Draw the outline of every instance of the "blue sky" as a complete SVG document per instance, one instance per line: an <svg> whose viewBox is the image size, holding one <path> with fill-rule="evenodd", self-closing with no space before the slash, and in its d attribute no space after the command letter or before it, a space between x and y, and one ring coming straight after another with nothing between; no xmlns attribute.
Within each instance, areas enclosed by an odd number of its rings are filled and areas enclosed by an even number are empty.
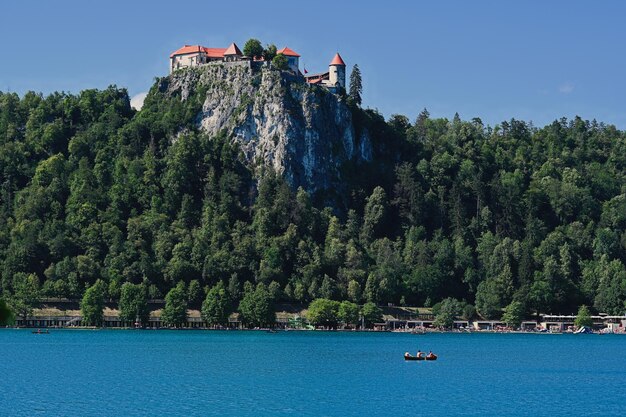
<svg viewBox="0 0 626 417"><path fill-rule="evenodd" d="M148 90L155 76L166 75L169 53L186 43L225 48L233 40L241 47L250 36L281 47L287 45L300 53L308 71L324 70L335 52L339 51L350 68L356 62L362 70L364 86L364 106L376 108L386 116L396 113L406 114L412 121L424 106L436 117L452 117L457 111L464 120L478 117L491 125L515 117L542 126L558 118L578 115L626 128L626 57L624 52L626 1L439 1L435 2L401 1L209 1L44 1L21 0L0 5L0 90L22 93L32 90L48 93L59 90L73 92L88 88L104 88L111 84L128 88L131 96Z"/></svg>

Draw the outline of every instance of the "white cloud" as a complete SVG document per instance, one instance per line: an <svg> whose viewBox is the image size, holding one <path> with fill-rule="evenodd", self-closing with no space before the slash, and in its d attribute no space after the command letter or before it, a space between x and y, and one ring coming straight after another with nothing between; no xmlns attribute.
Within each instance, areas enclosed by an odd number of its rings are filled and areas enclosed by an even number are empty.
<svg viewBox="0 0 626 417"><path fill-rule="evenodd" d="M145 99L147 95L147 92L141 92L132 97L130 103L131 107L137 110L141 110L142 107Z"/></svg>
<svg viewBox="0 0 626 417"><path fill-rule="evenodd" d="M564 83L559 87L558 91L563 94L568 94L574 91L574 87L572 84L568 83Z"/></svg>

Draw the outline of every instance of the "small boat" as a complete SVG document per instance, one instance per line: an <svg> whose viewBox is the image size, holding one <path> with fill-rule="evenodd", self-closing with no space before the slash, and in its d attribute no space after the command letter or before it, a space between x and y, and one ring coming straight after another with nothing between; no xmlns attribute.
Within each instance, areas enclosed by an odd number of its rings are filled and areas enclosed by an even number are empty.
<svg viewBox="0 0 626 417"><path fill-rule="evenodd" d="M423 356L415 356L411 355L407 352L406 354L405 352L404 359L407 361L425 360L425 357Z"/></svg>
<svg viewBox="0 0 626 417"><path fill-rule="evenodd" d="M49 334L49 331L47 329L43 331L41 331L40 329L36 331L33 331L30 333L35 334Z"/></svg>
<svg viewBox="0 0 626 417"><path fill-rule="evenodd" d="M432 361L437 360L437 355L433 354L416 356L410 355L407 351L404 355L405 362L406 361L424 361L424 360L428 361Z"/></svg>

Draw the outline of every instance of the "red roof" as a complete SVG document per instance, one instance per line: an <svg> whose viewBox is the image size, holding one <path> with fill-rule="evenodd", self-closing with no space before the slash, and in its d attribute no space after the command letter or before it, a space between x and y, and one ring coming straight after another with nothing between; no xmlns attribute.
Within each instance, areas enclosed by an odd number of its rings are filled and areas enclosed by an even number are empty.
<svg viewBox="0 0 626 417"><path fill-rule="evenodd" d="M346 65L343 60L339 54L337 52L330 64L331 65L333 65L346 66Z"/></svg>
<svg viewBox="0 0 626 417"><path fill-rule="evenodd" d="M299 57L300 57L300 55L291 49L287 47L285 47L282 49L277 51L277 54L281 54L286 56Z"/></svg>
<svg viewBox="0 0 626 417"><path fill-rule="evenodd" d="M172 57L176 55L181 55L195 53L202 51L203 47L199 45L185 45L181 48L180 48L171 54L170 57Z"/></svg>
<svg viewBox="0 0 626 417"><path fill-rule="evenodd" d="M196 53L204 52L208 57L213 58L219 58L223 57L226 50L226 48L208 48L198 45L185 45L184 47L180 48L171 54L170 57L171 58L177 55L182 55Z"/></svg>
<svg viewBox="0 0 626 417"><path fill-rule="evenodd" d="M204 52L206 53L208 57L213 58L221 58L225 55L226 48L209 48L203 47Z"/></svg>
<svg viewBox="0 0 626 417"><path fill-rule="evenodd" d="M239 56L243 55L241 51L235 43L232 43L226 50L223 55L225 56L234 55L239 55Z"/></svg>

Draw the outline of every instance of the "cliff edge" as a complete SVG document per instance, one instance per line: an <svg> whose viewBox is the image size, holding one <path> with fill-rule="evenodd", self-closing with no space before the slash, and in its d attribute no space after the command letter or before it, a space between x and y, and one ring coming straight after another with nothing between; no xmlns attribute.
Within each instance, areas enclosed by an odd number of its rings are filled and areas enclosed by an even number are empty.
<svg viewBox="0 0 626 417"><path fill-rule="evenodd" d="M273 70L266 67L254 68L247 62L210 65L178 71L162 79L159 89L168 96L184 101L193 96L200 99L202 107L195 121L198 128L211 136L223 133L239 144L248 162L255 172L259 173L268 167L282 175L294 187L302 187L312 193L319 191L339 188L341 167L348 161L369 161L371 157L371 142L366 131L357 137L351 111L343 97L330 92L323 87L308 85L303 79L288 72Z"/></svg>

